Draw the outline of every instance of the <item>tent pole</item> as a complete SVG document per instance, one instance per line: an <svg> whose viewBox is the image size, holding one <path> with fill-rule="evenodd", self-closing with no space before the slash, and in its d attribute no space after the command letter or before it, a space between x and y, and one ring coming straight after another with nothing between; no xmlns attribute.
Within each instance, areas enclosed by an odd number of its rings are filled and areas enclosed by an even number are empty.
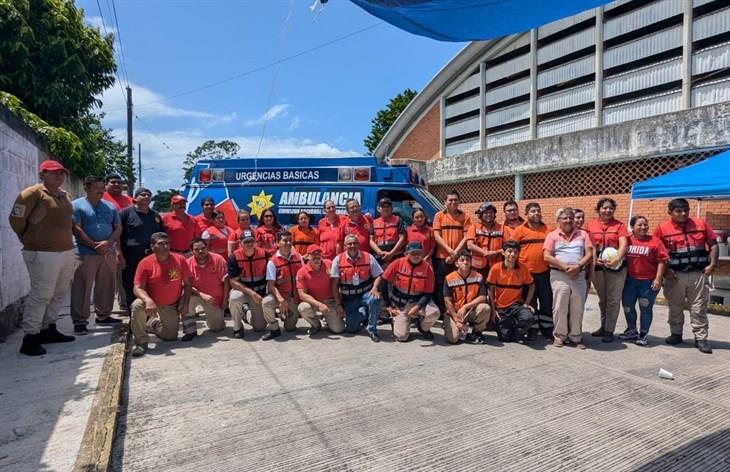
<svg viewBox="0 0 730 472"><path fill-rule="evenodd" d="M630 201L629 213L627 221L630 221L632 217L633 213L634 200L632 198Z"/></svg>

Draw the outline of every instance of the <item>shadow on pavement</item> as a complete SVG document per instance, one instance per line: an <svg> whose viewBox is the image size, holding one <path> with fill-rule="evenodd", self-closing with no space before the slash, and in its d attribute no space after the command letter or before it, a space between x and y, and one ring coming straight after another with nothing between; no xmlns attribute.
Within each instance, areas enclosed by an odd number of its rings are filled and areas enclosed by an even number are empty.
<svg viewBox="0 0 730 472"><path fill-rule="evenodd" d="M730 427L718 432L702 437L682 445L651 461L634 469L634 472L678 472L682 471L723 472L730 470Z"/></svg>

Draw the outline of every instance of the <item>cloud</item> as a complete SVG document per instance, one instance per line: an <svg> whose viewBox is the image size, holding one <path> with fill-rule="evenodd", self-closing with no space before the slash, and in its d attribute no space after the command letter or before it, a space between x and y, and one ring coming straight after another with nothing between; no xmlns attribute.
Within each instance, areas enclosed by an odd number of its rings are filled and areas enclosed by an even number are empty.
<svg viewBox="0 0 730 472"><path fill-rule="evenodd" d="M144 118L160 117L183 118L190 118L199 119L204 126L210 127L231 122L237 116L235 112L227 115L218 115L206 112L186 109L172 106L163 101L159 101L162 96L145 87L130 82L133 94L132 101L135 106L134 113ZM109 127L121 123L126 123L126 93L117 83L115 85L104 91L100 98L103 103L101 111L106 113L105 122Z"/></svg>
<svg viewBox="0 0 730 472"><path fill-rule="evenodd" d="M112 33L116 35L116 29L109 24L105 23L100 16L89 16L84 18L85 21L88 25L98 29L102 34L106 31L108 33Z"/></svg>
<svg viewBox="0 0 730 472"><path fill-rule="evenodd" d="M294 117L291 122L289 127L289 131L293 131L299 128L301 124L301 120L299 116L294 116Z"/></svg>
<svg viewBox="0 0 730 472"><path fill-rule="evenodd" d="M273 106L257 119L247 120L244 124L247 126L254 126L263 124L264 122L272 120L278 117L286 117L288 113L289 103L281 103Z"/></svg>
<svg viewBox="0 0 730 472"><path fill-rule="evenodd" d="M194 149L208 139L219 140L228 139L241 145L239 156L254 156L257 151L260 138L256 136L215 136L197 129L171 131L153 134L145 130L135 131L135 150L137 142L142 144L143 185L154 191L171 188L179 188L183 181L182 165L186 154ZM270 137L263 140L260 156L273 157L352 157L362 155L354 150L342 149L325 142L306 139ZM126 129L114 129L115 136L126 143Z"/></svg>

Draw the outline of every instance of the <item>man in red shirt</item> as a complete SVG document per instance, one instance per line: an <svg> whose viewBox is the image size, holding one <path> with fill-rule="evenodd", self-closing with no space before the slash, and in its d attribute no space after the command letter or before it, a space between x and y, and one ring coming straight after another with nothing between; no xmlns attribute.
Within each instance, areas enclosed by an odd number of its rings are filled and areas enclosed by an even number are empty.
<svg viewBox="0 0 730 472"><path fill-rule="evenodd" d="M340 254L344 249L344 242L345 236L352 234L357 236L360 251L369 252L371 251L369 243L370 237L370 233L373 223L371 217L361 214L361 205L356 199L349 199L346 203L348 218L341 222L336 254Z"/></svg>
<svg viewBox="0 0 730 472"><path fill-rule="evenodd" d="M684 305L690 306L690 321L695 339L695 345L702 353L713 353L708 340L708 328L707 307L709 299L709 291L707 280L717 266L718 250L715 233L703 219L689 217L689 202L681 198L671 200L668 205L668 212L671 218L659 225L655 231L654 236L661 240L667 249L669 256L668 267L664 276L664 294L667 299L669 308L668 319L671 335L665 339L666 344L675 345L681 344L684 321Z"/></svg>
<svg viewBox="0 0 730 472"><path fill-rule="evenodd" d="M151 246L152 254L141 260L137 267L134 280L134 295L138 298L132 303L130 326L136 343L131 355L138 357L144 355L147 349L148 336L147 329L152 330L162 341L172 341L177 339L179 320L188 313L191 293L191 277L188 265L182 255L170 252L170 239L166 233L158 232L151 235Z"/></svg>
<svg viewBox="0 0 730 472"><path fill-rule="evenodd" d="M315 321L312 332L317 332L320 328L320 323L316 311L326 320L327 327L333 334L341 334L345 328L343 318L337 312L330 276L331 268L331 261L323 258L323 249L318 245L310 245L306 252L308 262L296 273L296 284L298 293L301 300L297 308L300 315L306 319Z"/></svg>
<svg viewBox="0 0 730 472"><path fill-rule="evenodd" d="M191 276L192 293L190 301L190 309L184 324L191 325L181 340L188 341L195 337L197 333L195 326L195 313L205 313L207 326L210 331L220 331L225 328L224 311L227 307L228 301L229 286L227 274L227 261L223 256L208 251L208 242L201 238L194 238L190 245L193 255L186 260Z"/></svg>
<svg viewBox="0 0 730 472"><path fill-rule="evenodd" d="M199 227L193 217L186 212L186 207L187 201L182 195L174 195L171 199L172 211L163 215L162 220L165 231L169 235L170 249L174 252L181 253L186 257L190 255L189 250L189 245L193 238L200 235Z"/></svg>
<svg viewBox="0 0 730 472"><path fill-rule="evenodd" d="M122 193L123 181L122 177L118 174L110 174L106 179L105 183L106 187L102 199L112 204L118 212L134 204L134 200L130 197ZM117 251L116 291L116 296L119 307L122 311L127 311L128 306L122 278L122 258L121 251Z"/></svg>

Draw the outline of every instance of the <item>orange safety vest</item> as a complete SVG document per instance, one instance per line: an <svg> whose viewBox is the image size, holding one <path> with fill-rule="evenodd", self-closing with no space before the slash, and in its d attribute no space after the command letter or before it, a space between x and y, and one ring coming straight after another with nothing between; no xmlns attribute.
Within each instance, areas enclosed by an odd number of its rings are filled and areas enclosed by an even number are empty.
<svg viewBox="0 0 730 472"><path fill-rule="evenodd" d="M338 257L339 275L339 290L342 295L346 296L358 296L370 290L373 285L373 281L370 270L370 254L364 251L359 251L358 257L354 261L348 257L346 252L341 253ZM360 283L355 284L356 273Z"/></svg>
<svg viewBox="0 0 730 472"><path fill-rule="evenodd" d="M275 284L281 295L287 299L291 294L297 302L299 301L298 292L295 290L296 286L296 273L303 265L303 261L300 255L296 253L292 253L289 259L277 254L271 258L276 268L276 277Z"/></svg>
<svg viewBox="0 0 730 472"><path fill-rule="evenodd" d="M474 241L477 246L484 250L491 251L502 250L504 234L502 225L494 222L493 229L489 230L481 223L475 230L475 236ZM485 257L472 252L472 264L473 268L480 269L491 266L501 260L501 257L489 260Z"/></svg>
<svg viewBox="0 0 730 472"><path fill-rule="evenodd" d="M387 221L382 217L376 218L373 223L373 239L379 248L384 251L389 251L393 249L398 241L399 237L400 219L399 215L391 214Z"/></svg>
<svg viewBox="0 0 730 472"><path fill-rule="evenodd" d="M424 261L415 266L411 264L407 257L402 257L393 262L395 273L394 279L391 284L391 299L398 308L403 308L409 303L416 302L424 293L429 293L433 290L434 274L431 265Z"/></svg>
<svg viewBox="0 0 730 472"><path fill-rule="evenodd" d="M265 295L266 291L266 266L268 257L263 249L256 247L254 253L251 257L247 256L242 248L239 248L234 251L233 255L238 266L242 270L239 276L239 280L247 287L253 290L260 295Z"/></svg>
<svg viewBox="0 0 730 472"><path fill-rule="evenodd" d="M477 272L472 270L470 274L464 279L457 270L447 275L445 282L450 289L452 294L452 303L457 311L463 306L478 297L480 289L483 283L483 276Z"/></svg>
<svg viewBox="0 0 730 472"><path fill-rule="evenodd" d="M309 246L313 244L319 244L319 234L318 230L310 227L303 229L301 229L297 226L288 229L292 236L292 243L294 248L299 254L304 255Z"/></svg>

